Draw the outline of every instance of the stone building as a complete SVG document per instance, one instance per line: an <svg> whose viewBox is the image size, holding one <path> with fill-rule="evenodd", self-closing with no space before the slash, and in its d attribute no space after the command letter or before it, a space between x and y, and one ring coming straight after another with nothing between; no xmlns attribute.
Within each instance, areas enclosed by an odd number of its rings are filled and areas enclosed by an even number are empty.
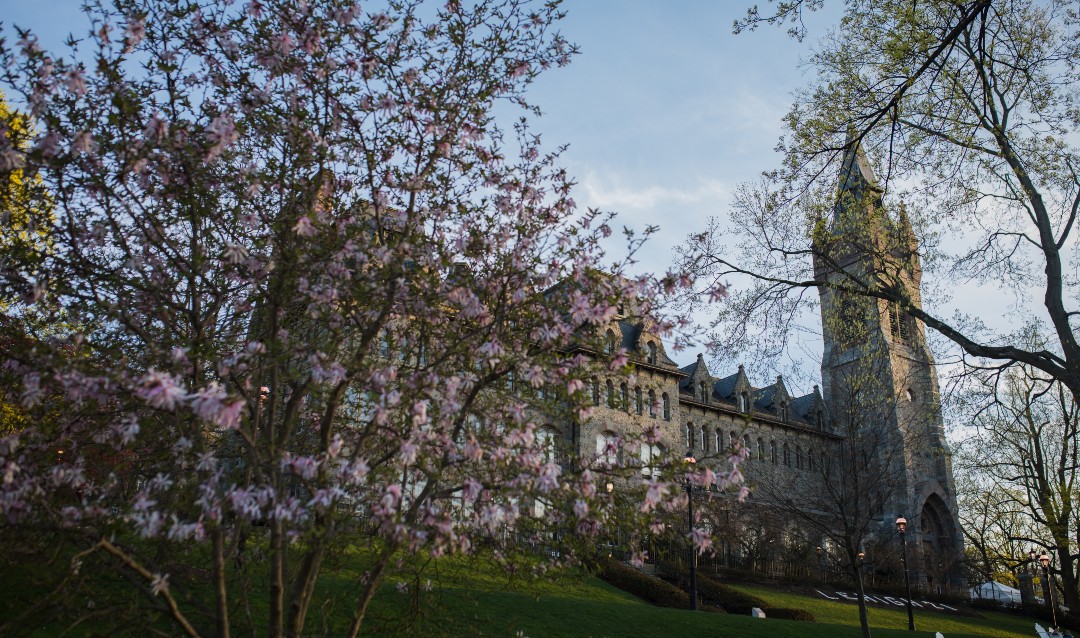
<svg viewBox="0 0 1080 638"><path fill-rule="evenodd" d="M681 458L689 449L696 457L719 464L736 442L750 450L750 460L742 468L751 489L768 485L797 494L819 494L827 491L823 481L840 480L838 474L822 471L856 437L874 426L880 434L869 454L877 459L889 483L873 521L874 535L885 541L895 541L895 519L903 515L909 522L909 560L918 583L957 577L951 568L939 569L946 556L960 557L962 543L948 449L943 430L938 384L923 325L889 305L824 287L820 290L824 350L821 369L822 386L803 396L792 396L781 377L766 387L753 387L743 367L714 376L699 353L695 361L682 367L668 356L661 340L630 316L618 315L603 335L603 349L612 354L620 348L629 353L634 371L631 377L597 376L592 379L593 417L563 434L582 456L611 454L610 442L652 424L660 425L661 444L640 451L644 474L650 473L649 462L654 455ZM915 304L919 303L920 272L914 239L903 209L892 220L882 208L881 195L865 157L858 150L845 157L835 213L824 230L838 247L813 264L821 279L874 274L874 268L892 268ZM751 502L767 503L769 496L752 493ZM866 379L859 389L853 387L857 375ZM856 409L855 400L870 408ZM600 359L606 352L592 352Z"/></svg>

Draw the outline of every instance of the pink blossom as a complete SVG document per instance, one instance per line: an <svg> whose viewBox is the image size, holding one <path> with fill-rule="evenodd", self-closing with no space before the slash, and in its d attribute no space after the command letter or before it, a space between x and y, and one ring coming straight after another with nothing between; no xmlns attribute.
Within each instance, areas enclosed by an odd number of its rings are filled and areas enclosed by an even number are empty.
<svg viewBox="0 0 1080 638"><path fill-rule="evenodd" d="M150 369L143 378L140 387L136 389L135 394L151 406L157 408L168 410L172 410L185 399L186 394L178 379L170 374Z"/></svg>
<svg viewBox="0 0 1080 638"><path fill-rule="evenodd" d="M302 237L309 237L316 234L316 229L311 218L308 216L301 216L297 221L292 230L298 235Z"/></svg>
<svg viewBox="0 0 1080 638"><path fill-rule="evenodd" d="M71 142L71 153L76 154L93 153L96 148L96 143L91 134L86 131L80 131Z"/></svg>
<svg viewBox="0 0 1080 638"><path fill-rule="evenodd" d="M125 32L125 42L127 52L132 50L145 38L145 26L142 17L134 17L129 20Z"/></svg>
<svg viewBox="0 0 1080 638"><path fill-rule="evenodd" d="M647 488L646 493L640 508L641 512L648 512L653 510L669 494L669 490L667 486L656 479L651 479L646 482Z"/></svg>
<svg viewBox="0 0 1080 638"><path fill-rule="evenodd" d="M151 591L152 595L156 596L163 592L168 592L169 587L168 582L169 575L154 574L151 584Z"/></svg>
<svg viewBox="0 0 1080 638"><path fill-rule="evenodd" d="M712 547L712 539L710 533L706 530L700 528L694 527L691 531L690 537L693 545L699 556Z"/></svg>
<svg viewBox="0 0 1080 638"><path fill-rule="evenodd" d="M207 139L213 144L207 153L206 159L210 160L220 155L239 138L239 135L233 119L227 114L223 114L215 117L207 128Z"/></svg>
<svg viewBox="0 0 1080 638"><path fill-rule="evenodd" d="M226 242L222 257L227 263L236 264L244 262L249 256L248 250L244 247L238 244Z"/></svg>
<svg viewBox="0 0 1080 638"><path fill-rule="evenodd" d="M423 400L415 403L412 407L413 422L418 425L423 425L428 423L428 416L427 412L429 405L429 401Z"/></svg>
<svg viewBox="0 0 1080 638"><path fill-rule="evenodd" d="M87 89L83 71L81 67L75 67L66 74L66 83L69 90L77 96L86 95Z"/></svg>

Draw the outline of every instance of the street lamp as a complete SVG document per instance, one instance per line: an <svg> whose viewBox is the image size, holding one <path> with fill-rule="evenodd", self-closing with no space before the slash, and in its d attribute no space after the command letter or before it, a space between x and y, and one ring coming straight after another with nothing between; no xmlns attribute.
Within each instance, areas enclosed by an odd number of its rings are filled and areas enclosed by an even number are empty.
<svg viewBox="0 0 1080 638"><path fill-rule="evenodd" d="M906 605L908 617L908 629L913 632L915 628L911 598L910 581L907 563L906 540L906 532L907 522L905 518L901 516L896 519L896 526L901 538L902 548L901 558L904 571L904 575L906 595Z"/></svg>
<svg viewBox="0 0 1080 638"><path fill-rule="evenodd" d="M697 607L696 555L696 552L693 541L693 520L694 522L693 509L691 476L693 468L696 463L692 450L687 452L684 461L687 465L687 472L685 486L688 499L688 521L689 545L690 605L690 609L696 611Z"/></svg>
<svg viewBox="0 0 1080 638"><path fill-rule="evenodd" d="M1050 559L1049 555L1044 552L1038 557L1039 562L1043 567L1045 578L1045 588L1052 613L1052 618L1054 627L1057 627L1056 618L1056 610L1054 606L1053 595L1053 586L1050 577L1049 569Z"/></svg>
<svg viewBox="0 0 1080 638"><path fill-rule="evenodd" d="M613 494L614 486L612 482L607 482L605 487L608 495L610 508L613 514L615 510L614 505L614 498ZM621 540L618 528L616 524L617 531L616 538L613 543L609 538L609 552L608 556L612 557L617 546L617 544L621 544ZM617 515L616 517L616 523L618 520Z"/></svg>

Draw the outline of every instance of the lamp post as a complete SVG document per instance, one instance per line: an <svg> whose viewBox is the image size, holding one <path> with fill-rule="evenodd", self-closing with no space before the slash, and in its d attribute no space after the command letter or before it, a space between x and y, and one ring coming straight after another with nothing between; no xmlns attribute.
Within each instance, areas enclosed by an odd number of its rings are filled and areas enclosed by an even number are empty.
<svg viewBox="0 0 1080 638"><path fill-rule="evenodd" d="M911 632L915 630L911 597L910 582L907 562L906 541L906 530L907 522L905 518L901 516L896 519L896 526L901 539L902 549L901 559L904 571L904 575L906 595L906 605L908 617L908 628Z"/></svg>
<svg viewBox="0 0 1080 638"><path fill-rule="evenodd" d="M609 504L611 507L611 511L614 512L614 498L613 494L614 486L612 482L607 482L605 487L609 500ZM616 536L613 543L609 541L609 557L613 557L615 548L616 549L621 541L619 534L617 523ZM616 516L616 522L618 520Z"/></svg>
<svg viewBox="0 0 1080 638"><path fill-rule="evenodd" d="M1051 607L1053 624L1055 628L1057 627L1056 618L1056 611L1053 599L1053 586L1050 577L1049 569L1050 559L1049 555L1044 552L1038 557L1039 562L1043 567L1045 579L1045 589L1050 608Z"/></svg>
<svg viewBox="0 0 1080 638"><path fill-rule="evenodd" d="M690 586L689 590L690 602L690 609L696 611L697 607L696 557L696 552L693 541L693 520L694 522L693 509L691 476L693 468L696 463L696 459L691 451L687 452L684 460L687 465L687 472L685 486L688 499L688 532L690 536L689 541L689 564Z"/></svg>

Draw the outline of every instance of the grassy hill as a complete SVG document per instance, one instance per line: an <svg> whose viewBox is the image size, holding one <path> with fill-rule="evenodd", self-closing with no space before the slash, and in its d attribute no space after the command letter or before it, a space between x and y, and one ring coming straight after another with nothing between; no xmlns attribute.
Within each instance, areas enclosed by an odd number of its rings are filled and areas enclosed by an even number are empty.
<svg viewBox="0 0 1080 638"><path fill-rule="evenodd" d="M739 585L735 587L765 600L769 606L810 610L818 622L805 622L654 607L592 576L567 573L556 578L527 580L517 577L489 560L454 558L430 562L419 579L407 583L389 583L377 594L364 625L364 636L428 636L524 638L585 638L688 635L739 638L856 638L860 635L856 605L784 591ZM175 627L148 611L145 600L111 570L101 570L65 598L68 608L87 610L91 598L103 609L106 600L130 606L130 618L143 618L138 628L118 618L119 625L93 614L75 627L61 609L45 609L14 629L14 636L142 636L153 626L161 635L173 635ZM1034 636L1034 619L998 613L964 616L916 610L917 632L906 632L906 613L900 608L870 607L870 618L874 637L931 638L938 630L948 638L1029 638ZM360 572L347 568L319 581L327 602L310 612L306 636L339 636L346 623ZM0 590L9 594L0 598L0 621L12 618L42 599L46 591L33 586L25 568L0 570ZM266 598L253 591L247 613L257 629L266 613Z"/></svg>
<svg viewBox="0 0 1080 638"><path fill-rule="evenodd" d="M610 637L673 635L699 635L754 638L843 638L860 636L856 605L759 587L737 586L775 606L808 609L817 617L814 623L658 608L647 604L593 577L566 577L553 581L516 584L498 573L475 567L442 577L440 587L419 597L421 615L405 626L390 620L408 594L387 590L381 594L370 630L401 635L458 636L524 636L533 638ZM1006 614L985 612L971 617L915 610L917 632L907 632L907 616L903 609L871 607L869 613L874 637L931 637L940 630L947 638L1028 638L1035 635L1033 619Z"/></svg>

